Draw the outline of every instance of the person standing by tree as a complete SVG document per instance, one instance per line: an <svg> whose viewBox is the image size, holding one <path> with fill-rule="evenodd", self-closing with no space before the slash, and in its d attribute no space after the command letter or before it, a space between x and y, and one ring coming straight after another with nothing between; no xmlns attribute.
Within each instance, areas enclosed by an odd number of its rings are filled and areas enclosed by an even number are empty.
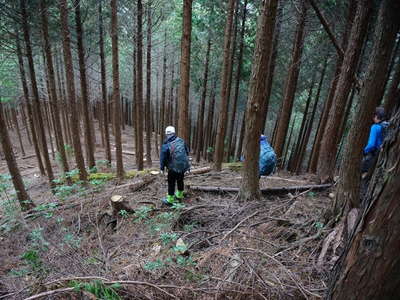
<svg viewBox="0 0 400 300"><path fill-rule="evenodd" d="M185 141L181 138L176 136L174 126L168 126L165 131L166 139L161 147L160 154L160 169L163 174L166 167L168 170L168 192L167 197L163 198L162 202L167 205L173 205L176 200L182 200L184 196L184 173L190 169L189 158L188 160L189 151ZM177 182L177 190L175 194L175 185Z"/></svg>
<svg viewBox="0 0 400 300"><path fill-rule="evenodd" d="M363 179L366 177L370 168L374 166L381 146L383 142L385 135L385 131L389 124L386 120L385 111L383 107L377 107L374 114L373 120L374 124L371 127L368 142L363 151L363 157L361 170Z"/></svg>

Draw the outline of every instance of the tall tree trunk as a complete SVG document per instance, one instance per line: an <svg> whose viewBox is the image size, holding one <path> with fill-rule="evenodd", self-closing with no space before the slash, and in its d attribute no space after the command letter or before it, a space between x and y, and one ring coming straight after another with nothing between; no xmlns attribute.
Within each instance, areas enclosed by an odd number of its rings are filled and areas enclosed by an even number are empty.
<svg viewBox="0 0 400 300"><path fill-rule="evenodd" d="M400 113L398 112L395 117L377 164L377 168L370 183L364 208L340 259L336 264L332 273L327 299L397 299L400 292L400 278L398 274L400 267L400 256L398 256L400 223L400 204L398 197L400 193L400 166L398 162L400 155ZM390 2L391 4L396 1L385 1L380 4ZM397 13L399 8L391 12Z"/></svg>
<svg viewBox="0 0 400 300"><path fill-rule="evenodd" d="M204 151L204 158L208 160L209 160L209 146L213 144L212 139L213 141L212 136L214 121L215 100L216 95L215 91L217 83L217 79L214 79L214 81L213 86L211 90L210 101L208 107L207 119L205 129L206 138L205 139L203 153Z"/></svg>
<svg viewBox="0 0 400 300"><path fill-rule="evenodd" d="M244 137L245 131L245 113L244 111L242 118L240 133L239 142L236 153L236 156L237 160L241 160L243 144Z"/></svg>
<svg viewBox="0 0 400 300"><path fill-rule="evenodd" d="M328 95L324 105L324 109L322 114L318 128L310 161L308 170L312 172L312 173L316 173L319 159L322 142L331 108L333 107L332 103L334 98L337 85L343 62L343 56L339 55L338 59L336 63L336 67L334 75L332 79ZM349 0L348 15L342 41L342 50L345 51L347 47L349 41L349 37L352 26L354 19L357 6L356 0Z"/></svg>
<svg viewBox="0 0 400 300"><path fill-rule="evenodd" d="M71 121L70 125L72 128L72 139L74 151L75 159L79 172L79 176L80 180L85 182L87 179L87 173L85 168L84 157L83 157L80 139L80 127L79 120L77 117L77 110L75 96L75 87L72 56L70 42L70 34L68 24L68 13L67 0L60 0L61 31L62 31L64 61L65 65L65 72L67 84L67 93L69 101L68 105L69 105L71 113L70 119Z"/></svg>
<svg viewBox="0 0 400 300"><path fill-rule="evenodd" d="M152 85L151 78L151 62L152 54L151 56L152 46L152 31L151 4L149 0L147 8L147 48L146 71L146 107L145 111L146 129L146 158L147 166L150 167L152 166L151 149L151 139L152 135L151 118L152 114L151 113L151 83Z"/></svg>
<svg viewBox="0 0 400 300"><path fill-rule="evenodd" d="M340 138L337 131L339 127L346 105L347 100L356 71L356 68L367 29L372 3L366 0L362 0L358 2L356 15L353 24L349 39L349 43L345 52L342 67L338 81L333 103L333 107L331 109L322 141L320 157L318 162L317 173L322 182L326 182L333 179L334 165Z"/></svg>
<svg viewBox="0 0 400 300"><path fill-rule="evenodd" d="M203 145L203 141L204 133L203 129L204 125L204 115L205 105L207 90L208 75L209 65L209 60L211 45L211 40L209 36L207 46L205 64L204 76L203 77L203 83L202 94L201 99L199 104L197 130L197 140L196 151L197 149L196 156L196 162L200 161L202 145Z"/></svg>
<svg viewBox="0 0 400 300"><path fill-rule="evenodd" d="M231 42L233 17L235 5L235 0L229 0L228 2L227 17L226 21L224 37L223 60L222 70L221 85L220 107L218 124L217 133L214 156L214 161L213 168L219 172L222 168L222 163L224 152L226 129L227 124L229 91L227 90L229 77L230 55Z"/></svg>
<svg viewBox="0 0 400 300"><path fill-rule="evenodd" d="M232 148L232 140L234 129L235 122L236 118L237 104L239 96L239 92L241 77L242 66L243 62L244 40L245 29L247 9L247 0L244 1L243 8L242 23L241 25L240 42L238 60L237 71L235 81L235 87L234 96L233 109L229 127L228 140L228 158L234 151L235 143Z"/></svg>
<svg viewBox="0 0 400 300"><path fill-rule="evenodd" d="M362 154L360 150L364 146L369 134L368 127L375 108L384 94L384 90L388 68L390 61L390 57L400 25L400 3L395 0L388 0L381 3L376 29L374 34L375 38L374 45L367 72L360 95L360 99L363 99L355 116L354 125L350 130L344 155L344 159L340 171L341 179L335 203L335 212L338 213L347 202L351 208L360 206L360 177L356 175L359 171L361 162Z"/></svg>
<svg viewBox="0 0 400 300"><path fill-rule="evenodd" d="M99 3L99 39L100 57L101 79L102 100L103 106L103 116L104 134L106 150L106 158L110 164L112 159L111 154L110 138L109 127L109 113L107 101L107 88L106 69L105 65L106 65L105 59L104 48L103 24L102 2L101 0Z"/></svg>
<svg viewBox="0 0 400 300"><path fill-rule="evenodd" d="M166 33L165 31L164 40L164 47L163 60L162 81L161 99L160 112L160 145L162 145L164 140L165 134L165 127L167 122L166 119L166 77L167 65L166 50L166 46L167 40Z"/></svg>
<svg viewBox="0 0 400 300"><path fill-rule="evenodd" d="M190 76L190 65L191 43L192 19L192 0L183 0L183 18L182 29L181 50L180 77L179 100L179 109L178 132L182 139L189 143L189 129L190 125L189 118L189 98Z"/></svg>
<svg viewBox="0 0 400 300"><path fill-rule="evenodd" d="M90 121L89 103L88 86L86 74L86 68L84 48L83 41L83 37L84 33L81 19L80 4L80 0L75 0L75 18L77 38L79 65L80 78L82 107L83 107L83 116L85 132L85 141L87 157L87 161L89 168L93 168L95 166L93 137L92 136Z"/></svg>
<svg viewBox="0 0 400 300"><path fill-rule="evenodd" d="M20 108L22 123L23 121L23 126L25 129L25 130L29 144L32 146L33 145L30 132L29 133L29 128L27 120L27 117L25 111L26 103L23 103L22 101L21 106L21 110Z"/></svg>
<svg viewBox="0 0 400 300"><path fill-rule="evenodd" d="M20 173L16 162L9 135L7 130L6 123L4 118L3 107L0 100L0 138L2 146L3 151L10 175L11 175L12 180L17 197L22 210L27 210L32 208L35 206L27 193Z"/></svg>
<svg viewBox="0 0 400 300"><path fill-rule="evenodd" d="M28 60L30 76L32 88L34 104L33 109L37 119L38 123L38 131L39 139L41 143L46 170L50 186L53 187L54 185L53 179L54 179L52 167L50 161L44 129L44 125L40 105L38 88L37 86L35 70L31 45L29 29L28 20L28 16L26 8L26 0L20 0L22 16L22 24L24 36L25 43L26 53Z"/></svg>
<svg viewBox="0 0 400 300"><path fill-rule="evenodd" d="M267 86L265 78L270 70L269 68L272 49L274 29L278 3L278 0L272 0L263 2L261 14L258 20L258 25L256 37L256 41L251 79L249 96L246 111L246 125L244 141L244 154L245 158L241 185L238 197L241 200L260 199L259 180L259 153L260 149L259 144L260 135L263 128L262 119L262 108L266 100L265 95Z"/></svg>
<svg viewBox="0 0 400 300"><path fill-rule="evenodd" d="M297 27L293 47L291 63L288 72L288 76L285 85L284 96L280 116L278 121L276 137L274 146L278 159L282 156L286 138L290 118L292 111L297 84L300 69L300 65L303 48L304 38L304 32L307 8L307 4L306 1L302 1L300 14L299 14Z"/></svg>
<svg viewBox="0 0 400 300"><path fill-rule="evenodd" d="M40 4L41 12L41 21L42 31L44 43L44 50L46 57L46 61L47 71L49 82L49 89L51 101L52 111L53 109L55 134L57 143L57 148L60 156L63 172L66 173L69 171L69 168L66 156L62 131L58 102L56 87L55 76L52 53L49 36L48 29L48 21L47 10L48 8L46 0L41 0Z"/></svg>
<svg viewBox="0 0 400 300"><path fill-rule="evenodd" d="M115 146L116 152L117 172L117 176L119 180L123 180L124 174L122 155L121 127L120 112L120 96L119 73L119 64L118 41L118 28L117 5L117 0L111 0L111 27L112 49L112 61L113 83L113 93L114 115L113 124L114 122Z"/></svg>
<svg viewBox="0 0 400 300"><path fill-rule="evenodd" d="M283 169L285 165L286 165L288 153L289 153L289 149L291 144L292 139L295 125L297 119L297 115L295 115L292 122L290 129L288 141L284 151L283 159L281 161L281 165Z"/></svg>
<svg viewBox="0 0 400 300"><path fill-rule="evenodd" d="M136 162L138 170L143 170L143 117L144 119L143 110L143 47L142 20L143 8L141 0L137 0L137 28L136 43L137 47L136 68L136 122L136 126L137 142L135 151L136 157Z"/></svg>

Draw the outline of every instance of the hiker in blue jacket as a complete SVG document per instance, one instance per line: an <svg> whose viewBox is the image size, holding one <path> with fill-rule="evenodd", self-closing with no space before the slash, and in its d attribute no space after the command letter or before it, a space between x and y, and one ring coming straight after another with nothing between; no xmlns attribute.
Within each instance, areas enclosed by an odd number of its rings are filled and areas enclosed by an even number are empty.
<svg viewBox="0 0 400 300"><path fill-rule="evenodd" d="M370 168L374 165L379 153L379 151L384 140L386 128L388 127L389 123L385 121L385 112L383 107L377 107L374 114L373 120L374 124L371 126L370 131L368 142L363 151L363 157L361 170L364 178L368 172Z"/></svg>
<svg viewBox="0 0 400 300"><path fill-rule="evenodd" d="M160 169L163 174L166 167L168 170L168 196L162 199L163 204L172 205L178 200L182 200L184 196L184 173L190 169L189 158L188 160L189 151L187 146L183 139L176 136L174 126L168 126L165 131L166 139L161 147L160 156ZM177 183L177 190L175 194L175 183Z"/></svg>
<svg viewBox="0 0 400 300"><path fill-rule="evenodd" d="M272 174L275 169L277 160L276 155L273 149L268 142L266 137L265 135L261 135L260 140L260 145L259 166L259 172L260 176L267 176L271 174Z"/></svg>

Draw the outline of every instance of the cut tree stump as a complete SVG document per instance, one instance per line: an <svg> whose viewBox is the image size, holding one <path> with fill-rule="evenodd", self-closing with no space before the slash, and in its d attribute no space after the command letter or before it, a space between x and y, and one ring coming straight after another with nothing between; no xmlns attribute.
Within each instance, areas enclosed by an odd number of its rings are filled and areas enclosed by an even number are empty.
<svg viewBox="0 0 400 300"><path fill-rule="evenodd" d="M124 197L120 195L113 195L111 198L110 202L112 210L112 216L114 217L118 217L120 211L123 210L129 213L133 213L134 211L128 204L128 203Z"/></svg>
<svg viewBox="0 0 400 300"><path fill-rule="evenodd" d="M333 185L329 184L322 184L320 185L306 185L300 186L282 187L264 188L260 189L262 194L271 195L279 195L291 193L301 192L309 190L312 191L321 191L329 188ZM193 191L197 191L217 193L228 193L230 192L235 193L239 192L240 188L236 187L226 187L204 186L188 186L188 190L189 189Z"/></svg>

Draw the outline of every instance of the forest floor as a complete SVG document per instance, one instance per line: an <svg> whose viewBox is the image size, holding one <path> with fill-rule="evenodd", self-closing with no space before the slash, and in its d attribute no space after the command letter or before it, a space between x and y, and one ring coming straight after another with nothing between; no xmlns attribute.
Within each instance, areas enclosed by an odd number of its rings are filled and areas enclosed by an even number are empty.
<svg viewBox="0 0 400 300"><path fill-rule="evenodd" d="M37 208L29 212L21 213L13 199L11 184L4 174L8 173L4 159L0 161L1 183L0 226L0 299L247 299L318 299L325 295L331 263L319 259L323 241L329 232L324 216L332 201L328 196L329 190L318 192L309 191L278 196L263 196L261 200L242 203L238 202L234 193L212 193L188 190L182 203L170 208L162 205L160 199L165 196L167 188L166 177L145 172L128 172L130 178L120 183L106 175L114 172L103 165L98 167L99 174L93 176L88 186L59 184L56 195L51 192L46 178L39 175L32 149L27 148L26 159L17 153L17 160L29 193ZM185 185L232 187L238 187L240 183L240 171L228 165L220 172L210 172L198 175L190 174L185 179ZM261 179L261 187L289 187L316 183L311 175L297 176L281 173ZM110 198L119 194L133 211L125 210L113 217L110 208ZM124 158L126 172L134 168L134 156L127 154ZM145 178L151 178L149 183L134 191L131 187ZM104 159L104 150L97 146L96 157L99 161ZM123 140L126 146L133 137L125 132ZM124 151L133 151L133 147L124 146ZM153 167L157 168L158 161L154 160ZM193 168L206 166L205 162Z"/></svg>

